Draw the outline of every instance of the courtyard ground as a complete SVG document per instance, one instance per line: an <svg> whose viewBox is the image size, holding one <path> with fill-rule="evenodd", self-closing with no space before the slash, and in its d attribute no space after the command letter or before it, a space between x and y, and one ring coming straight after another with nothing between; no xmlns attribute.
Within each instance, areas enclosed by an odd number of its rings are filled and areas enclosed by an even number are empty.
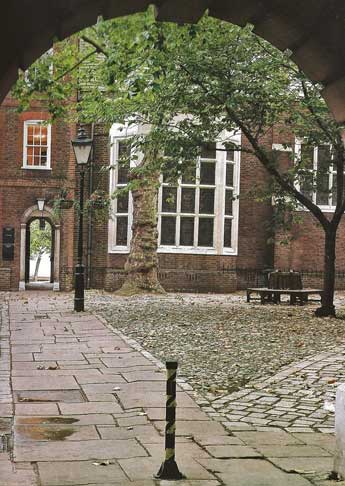
<svg viewBox="0 0 345 486"><path fill-rule="evenodd" d="M172 295L156 298L122 298L109 294L90 291L87 296L87 313L72 313L73 295L42 292L27 292L18 294L2 294L0 374L0 486L64 486L134 484L138 486L156 485L171 486L171 482L151 479L163 458L164 402L165 377L161 361L173 355L179 358L184 379L180 381L178 392L177 461L189 479L176 484L195 486L296 486L341 484L327 479L332 470L334 445L332 399L336 384L341 380L345 350L341 320L312 318L312 308L270 307L244 303L242 295L224 296ZM242 376L226 372L236 362Z"/></svg>
<svg viewBox="0 0 345 486"><path fill-rule="evenodd" d="M285 427L291 424L326 427L333 427L333 416L323 406L333 402L337 383L345 381L344 358L342 352L345 341L345 294L337 293L338 319L317 318L313 315L317 304L305 306L247 304L242 293L222 295L172 294L156 297L142 296L126 298L92 291L88 295L89 303L93 310L104 317L108 323L137 341L160 360L170 356L176 357L180 364L180 373L198 394L219 407L241 397L241 403L235 406L240 408L245 396L253 399L258 408L251 413L262 413L256 417L261 424L283 422L287 415L277 412L264 415L255 394L249 392L258 389L267 391L272 398L266 400L266 405L276 403L273 397L280 397L297 403L302 408L288 414ZM268 380L279 371L285 380ZM298 370L291 375L290 364L299 363ZM334 363L333 355L338 347L340 354ZM328 350L332 357L332 367L327 361ZM246 409L241 417L251 414ZM224 409L229 413L236 409ZM239 409L234 415L241 415ZM317 410L320 416L314 416Z"/></svg>

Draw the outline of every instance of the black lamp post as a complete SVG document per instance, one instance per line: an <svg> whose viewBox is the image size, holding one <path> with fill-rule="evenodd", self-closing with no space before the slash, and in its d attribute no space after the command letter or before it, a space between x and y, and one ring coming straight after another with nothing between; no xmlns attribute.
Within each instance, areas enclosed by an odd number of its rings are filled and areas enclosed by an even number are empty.
<svg viewBox="0 0 345 486"><path fill-rule="evenodd" d="M74 310L78 312L84 311L84 291L85 279L84 275L85 271L83 263L83 222L84 192L84 183L85 169L89 161L93 142L93 139L88 138L83 127L79 127L77 139L71 141L77 165L80 169L80 188L79 211L78 245L77 262L75 269L75 287Z"/></svg>

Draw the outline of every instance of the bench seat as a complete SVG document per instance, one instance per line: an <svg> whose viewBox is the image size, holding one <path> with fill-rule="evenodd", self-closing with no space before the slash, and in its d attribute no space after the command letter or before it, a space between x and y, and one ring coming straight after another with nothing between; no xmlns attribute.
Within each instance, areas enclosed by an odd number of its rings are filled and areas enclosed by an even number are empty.
<svg viewBox="0 0 345 486"><path fill-rule="evenodd" d="M290 304L293 305L299 303L301 306L307 303L310 295L319 295L319 299L312 299L308 301L320 301L322 297L323 291L322 289L299 289L295 290L289 289L256 288L247 288L247 302L250 302L252 300L260 300L261 304L270 303L280 303L281 299L281 295L290 295ZM252 294L258 294L260 297L253 297Z"/></svg>

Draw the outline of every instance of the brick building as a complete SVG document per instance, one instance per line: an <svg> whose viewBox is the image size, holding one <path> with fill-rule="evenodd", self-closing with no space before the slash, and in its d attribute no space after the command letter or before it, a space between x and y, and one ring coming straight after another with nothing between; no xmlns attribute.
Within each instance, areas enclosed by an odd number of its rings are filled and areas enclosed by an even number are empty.
<svg viewBox="0 0 345 486"><path fill-rule="evenodd" d="M263 271L268 268L291 269L301 271L306 285L320 285L323 262L323 233L308 213L302 213L304 222L293 229L294 240L286 246L268 243L273 208L270 202L256 202L250 193L254 185L263 186L268 182L268 175L255 157L235 150L219 151L215 145L202 153L196 169L196 178L183 179L175 190L170 188L163 179L159 194L158 219L159 241L159 272L162 285L168 290L210 292L227 292L262 283ZM37 218L52 226L52 238L50 284L55 289L72 289L75 260L76 221L74 208L64 209L57 213L52 206L62 190L72 199L77 198L78 181L70 141L76 134L76 128L61 121L51 126L43 122L49 117L39 103L33 104L28 112L18 114L14 100L7 97L0 110L0 164L2 176L0 182L0 214L2 241L2 251L0 255L0 290L14 290L27 288L30 284L28 270L29 260L30 223ZM109 221L97 220L89 210L84 233L87 287L117 290L123 281L125 260L128 253L131 233L131 196L112 201L112 216ZM115 166L119 155L124 148L126 136L130 135L114 124L110 133L99 124L91 128L94 144L93 160L87 178L87 195L96 189L111 190L126 186L126 171ZM342 274L345 270L344 225L339 232L337 256L338 288L343 286ZM285 155L282 143L296 144L294 140L281 140L281 130L272 130L266 134L264 142L267 148L282 149L282 161ZM332 211L332 199L322 203L324 211ZM237 134L233 139L234 144L246 144ZM113 168L108 172L101 169L110 162ZM44 199L44 208L39 209L38 202Z"/></svg>
<svg viewBox="0 0 345 486"><path fill-rule="evenodd" d="M49 117L38 102L33 104L29 111L19 114L14 100L7 96L1 107L0 114L0 163L1 169L0 192L0 213L2 244L0 264L0 290L13 290L24 289L29 279L29 257L30 223L35 219L39 219L50 225L52 229L50 281L55 290L71 287L72 280L74 228L75 224L73 211L66 211L61 219L53 211L52 202L63 188L69 193L70 197L74 198L75 164L70 149L70 139L75 136L74 128L61 121L51 126L44 122ZM38 199L44 200L43 210L38 207Z"/></svg>

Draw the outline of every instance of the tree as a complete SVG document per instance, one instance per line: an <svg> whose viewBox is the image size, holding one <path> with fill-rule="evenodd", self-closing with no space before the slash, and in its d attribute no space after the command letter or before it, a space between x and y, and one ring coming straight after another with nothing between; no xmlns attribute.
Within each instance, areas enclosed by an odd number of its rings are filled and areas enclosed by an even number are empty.
<svg viewBox="0 0 345 486"><path fill-rule="evenodd" d="M36 281L38 277L38 274L41 261L42 258L45 253L51 253L51 227L49 224L45 224L44 229L41 229L40 225L40 221L37 219L31 223L30 228L30 259L36 259L36 261L33 279Z"/></svg>
<svg viewBox="0 0 345 486"><path fill-rule="evenodd" d="M244 29L204 16L197 25L183 26L156 23L153 8L144 13L108 22L102 22L80 34L83 48L78 50L78 41L69 42L66 55L63 46L56 50L55 79L50 79L46 72L28 88L23 79L19 84L18 91L24 92L46 89L50 111L56 116L69 109L63 102L72 92L71 85L84 87L76 112L79 121L126 122L150 128L130 139L133 150L144 155L136 168L131 171L131 188L138 211L134 210L135 216L140 215L140 206L149 200L154 203L154 197L135 197L135 192L150 185L155 192L158 185L158 174L163 169L169 171L172 180L182 173L199 153L201 145L221 137L226 132L240 129L244 142L240 150L255 154L271 177L270 194L274 194L279 207L291 211L301 206L307 209L321 225L325 233L324 294L318 315L334 315L335 240L338 226L345 209L344 190L344 149L341 136L343 127L333 121L321 96L322 86L312 82L291 62L287 53L282 53L254 35L249 25ZM262 142L264 136L275 124L282 124L311 146L329 146L331 157L324 165L323 174L328 173L331 163L336 169L336 208L332 216L326 216L317 205L313 194L320 190L324 192L322 170L317 171L310 168L310 158L303 152L295 164L281 167L276 151L267 149ZM149 289L152 283L151 270L156 267L154 237L155 239L154 211L138 225L133 225L134 235L127 267L132 282L134 275L141 275L137 287ZM152 244L138 246L143 229ZM93 59L92 69L73 69ZM169 154L169 160L162 155Z"/></svg>

